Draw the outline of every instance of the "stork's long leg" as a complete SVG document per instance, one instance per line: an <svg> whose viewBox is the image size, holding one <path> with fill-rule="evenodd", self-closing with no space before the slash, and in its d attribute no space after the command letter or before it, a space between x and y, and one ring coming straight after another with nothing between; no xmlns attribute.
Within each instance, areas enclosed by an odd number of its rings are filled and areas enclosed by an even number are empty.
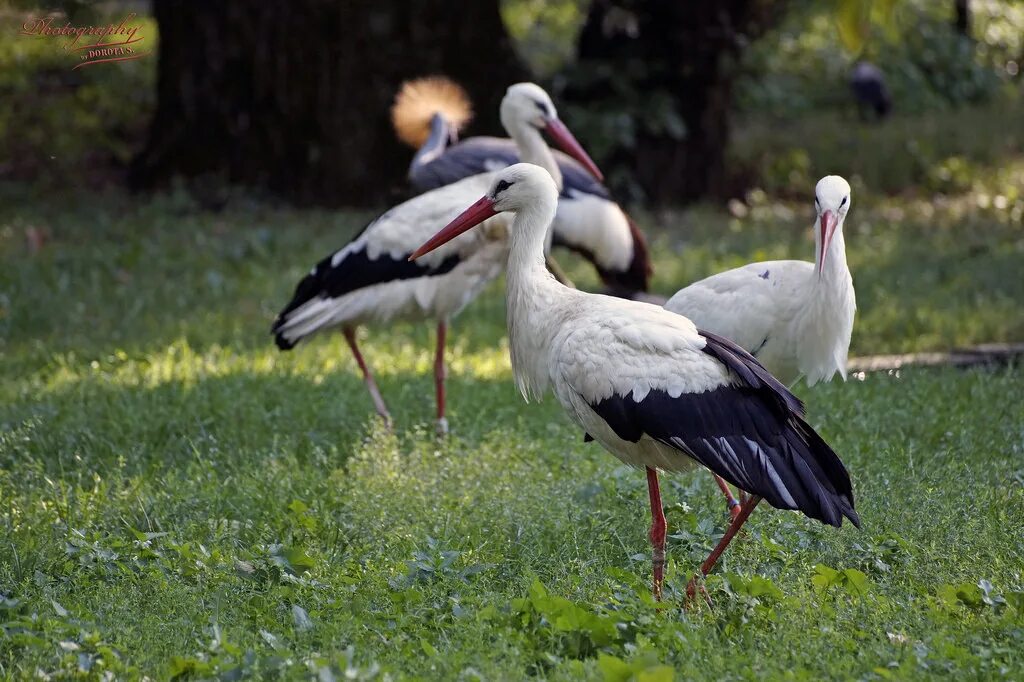
<svg viewBox="0 0 1024 682"><path fill-rule="evenodd" d="M741 512L732 521L726 532L706 560L701 564L700 571L701 580L708 574L726 548L762 498L756 495L751 495L745 499ZM694 598L697 582L697 574L688 583L686 591L688 602Z"/></svg>
<svg viewBox="0 0 1024 682"><path fill-rule="evenodd" d="M733 520L741 513L742 507L740 502L733 495L728 483L720 476L715 473L714 477L718 486L726 497L728 509Z"/></svg>
<svg viewBox="0 0 1024 682"><path fill-rule="evenodd" d="M649 536L652 547L653 581L653 593L656 600L661 600L664 571L666 560L665 549L667 525L663 509L657 472L654 468L648 467L646 469L651 509L652 523Z"/></svg>
<svg viewBox="0 0 1024 682"><path fill-rule="evenodd" d="M437 414L437 430L440 435L448 434L448 424L445 414L445 386L446 372L445 355L447 322L442 319L437 326L436 354L435 355L434 372Z"/></svg>
<svg viewBox="0 0 1024 682"><path fill-rule="evenodd" d="M345 338L352 352L363 375L364 380L377 412L385 421L390 427L391 421L391 417L379 391L372 374L365 361L358 347L354 328L345 328L343 331Z"/></svg>

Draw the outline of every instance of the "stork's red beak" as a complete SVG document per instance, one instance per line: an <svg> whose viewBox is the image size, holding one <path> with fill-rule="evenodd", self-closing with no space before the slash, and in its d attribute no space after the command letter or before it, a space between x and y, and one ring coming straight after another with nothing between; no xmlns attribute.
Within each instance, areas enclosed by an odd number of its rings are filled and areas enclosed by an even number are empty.
<svg viewBox="0 0 1024 682"><path fill-rule="evenodd" d="M570 131L560 120L552 118L548 121L545 130L560 149L583 165L597 180L602 181L603 175L596 165Z"/></svg>
<svg viewBox="0 0 1024 682"><path fill-rule="evenodd" d="M428 253L498 213L494 208L492 200L488 197L484 196L469 207L415 251L408 260L412 261Z"/></svg>
<svg viewBox="0 0 1024 682"><path fill-rule="evenodd" d="M826 257L827 257L829 246L838 222L838 218L836 214L830 210L826 210L821 214L820 221L820 249L818 261L818 274L820 275L823 271Z"/></svg>

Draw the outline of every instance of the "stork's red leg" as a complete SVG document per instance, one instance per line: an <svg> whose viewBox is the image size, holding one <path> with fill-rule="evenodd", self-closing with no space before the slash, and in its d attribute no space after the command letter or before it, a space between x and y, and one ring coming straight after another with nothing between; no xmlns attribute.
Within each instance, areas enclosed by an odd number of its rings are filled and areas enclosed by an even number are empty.
<svg viewBox="0 0 1024 682"><path fill-rule="evenodd" d="M742 508L740 503L733 495L728 483L720 476L716 474L714 477L719 487L725 496L726 497L728 509L733 520L740 514Z"/></svg>
<svg viewBox="0 0 1024 682"><path fill-rule="evenodd" d="M665 549L667 525L663 509L657 471L651 467L646 468L651 509L652 523L649 536L652 547L653 579L653 593L656 600L661 600L664 571L666 560Z"/></svg>
<svg viewBox="0 0 1024 682"><path fill-rule="evenodd" d="M364 380L377 412L384 420L389 427L391 424L391 417L383 400L372 374L365 361L358 347L355 335L355 330L351 328L345 328L343 331L345 338L352 352L363 375Z"/></svg>
<svg viewBox="0 0 1024 682"><path fill-rule="evenodd" d="M701 564L700 575L702 579L708 574L727 547L732 539L760 501L762 497L755 495L750 495L744 502L741 512L732 521L726 532L706 560ZM694 598L697 581L696 574L688 583L686 591L688 602Z"/></svg>
<svg viewBox="0 0 1024 682"><path fill-rule="evenodd" d="M437 326L437 336L434 368L437 414L437 430L440 435L448 434L448 424L445 414L445 383L446 375L445 352L447 323L442 319Z"/></svg>

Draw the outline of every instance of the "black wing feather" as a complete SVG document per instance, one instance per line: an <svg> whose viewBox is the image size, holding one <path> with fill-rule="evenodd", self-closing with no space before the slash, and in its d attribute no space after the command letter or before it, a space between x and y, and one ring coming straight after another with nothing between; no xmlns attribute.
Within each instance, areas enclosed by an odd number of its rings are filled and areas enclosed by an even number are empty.
<svg viewBox="0 0 1024 682"><path fill-rule="evenodd" d="M516 145L511 139L481 136L469 138L449 147L438 158L419 164L416 157L410 169L410 179L417 190L425 191L453 183L466 177L490 171L497 166L510 166L520 161ZM610 194L607 188L574 159L559 151L553 151L554 155L563 176L562 197L569 196L572 191L610 199Z"/></svg>
<svg viewBox="0 0 1024 682"><path fill-rule="evenodd" d="M514 165L520 161L516 145L510 138L472 137L449 147L437 155L437 151L444 145L432 136L417 153L410 166L409 177L412 184L418 191L426 191L450 184L470 176L486 172L497 167ZM605 269L596 262L593 252L583 247L567 243L554 234L553 245L573 250L593 264L612 295L628 297L638 291L647 292L652 270L645 238L632 220L628 218L633 242L633 253L628 267L623 271ZM581 194L594 196L611 201L611 195L608 189L572 157L556 150L554 156L563 176L562 199Z"/></svg>
<svg viewBox="0 0 1024 682"><path fill-rule="evenodd" d="M323 259L297 285L292 299L278 315L271 329L278 347L285 351L291 349L298 340L289 340L281 333L291 313L313 299L337 298L362 288L391 281L441 275L453 270L460 260L457 254L450 255L439 263L432 266L419 261L409 261L405 255L395 258L385 253L374 259L369 258L365 248L351 250L337 264L333 264L334 254Z"/></svg>
<svg viewBox="0 0 1024 682"><path fill-rule="evenodd" d="M738 381L701 393L684 393L676 398L661 390L652 390L639 403L630 396L614 395L591 406L621 439L636 443L644 434L683 452L740 489L760 496L776 508L798 510L829 525L840 526L844 516L859 526L849 474L836 454L803 418L803 405L750 355L728 340L701 332L709 342L703 351L722 362L734 373Z"/></svg>

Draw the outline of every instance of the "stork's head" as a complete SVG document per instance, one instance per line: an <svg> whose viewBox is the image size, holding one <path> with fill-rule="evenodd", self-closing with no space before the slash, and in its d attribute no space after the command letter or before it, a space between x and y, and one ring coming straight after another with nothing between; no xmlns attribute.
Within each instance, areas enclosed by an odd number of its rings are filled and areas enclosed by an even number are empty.
<svg viewBox="0 0 1024 682"><path fill-rule="evenodd" d="M559 192L554 180L544 168L528 163L520 163L505 168L497 174L487 194L469 207L409 256L411 260L421 257L498 213L509 211L513 212L538 211L535 227L546 231L553 218Z"/></svg>
<svg viewBox="0 0 1024 682"><path fill-rule="evenodd" d="M831 175L822 178L817 184L815 190L815 207L817 215L816 225L817 267L819 274L823 271L824 266L834 234L838 231L842 231L843 222L852 202L851 189L849 184L843 177Z"/></svg>
<svg viewBox="0 0 1024 682"><path fill-rule="evenodd" d="M535 130L545 132L560 149L583 165L595 178L602 181L603 175L596 165L565 125L560 120L552 100L543 88L533 83L525 82L512 85L507 90L500 107L500 116L502 124L512 137L517 137Z"/></svg>

